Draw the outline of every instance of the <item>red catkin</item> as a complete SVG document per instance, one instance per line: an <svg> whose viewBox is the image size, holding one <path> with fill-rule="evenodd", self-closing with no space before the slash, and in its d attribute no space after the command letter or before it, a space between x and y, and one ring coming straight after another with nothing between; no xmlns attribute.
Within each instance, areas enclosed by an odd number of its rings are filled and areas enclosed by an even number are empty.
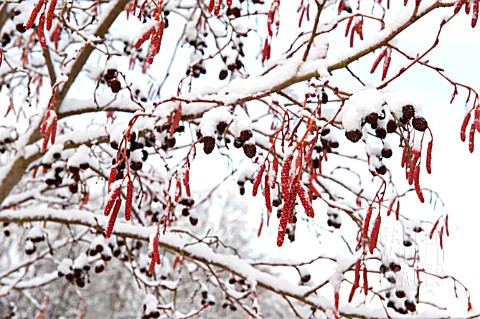
<svg viewBox="0 0 480 319"><path fill-rule="evenodd" d="M111 169L108 181L108 191L109 193L111 188L111 184L115 182L116 178L117 170L116 165L115 167L111 167L113 168Z"/></svg>
<svg viewBox="0 0 480 319"><path fill-rule="evenodd" d="M44 0L39 0L32 11L32 12L26 24L25 25L25 30L26 30L30 29L33 25L37 17L37 16L41 9L44 3Z"/></svg>
<svg viewBox="0 0 480 319"><path fill-rule="evenodd" d="M256 176L253 184L252 195L253 196L255 197L257 195L258 189L260 185L263 174L265 170L265 163L263 163L260 167L258 172ZM269 187L266 183L264 188L268 188ZM268 176L268 171L267 174Z"/></svg>
<svg viewBox="0 0 480 319"><path fill-rule="evenodd" d="M474 124L473 124L476 128L478 133L479 132L480 134L480 104L476 104L478 105L475 107Z"/></svg>
<svg viewBox="0 0 480 319"><path fill-rule="evenodd" d="M387 48L387 53L385 58L384 63L382 75L382 82L386 78L389 67L391 60L391 50L388 50Z"/></svg>
<svg viewBox="0 0 480 319"><path fill-rule="evenodd" d="M156 28L157 27L153 26L143 34L137 41L134 45L135 49L139 49L142 45L142 44L148 40L151 36L155 32Z"/></svg>
<svg viewBox="0 0 480 319"><path fill-rule="evenodd" d="M347 37L350 31L350 30L354 17L350 17L348 21L346 26L345 37Z"/></svg>
<svg viewBox="0 0 480 319"><path fill-rule="evenodd" d="M182 195L182 188L180 179L179 179L177 175L176 185L174 201L177 203Z"/></svg>
<svg viewBox="0 0 480 319"><path fill-rule="evenodd" d="M470 153L473 153L474 149L474 142L475 130L475 126L473 123L470 129L469 140L469 149Z"/></svg>
<svg viewBox="0 0 480 319"><path fill-rule="evenodd" d="M210 12L212 12L215 6L215 0L210 0L208 8L209 13Z"/></svg>
<svg viewBox="0 0 480 319"><path fill-rule="evenodd" d="M429 239L432 239L434 233L440 221L440 219L438 219L435 223L429 235Z"/></svg>
<svg viewBox="0 0 480 319"><path fill-rule="evenodd" d="M363 39L363 17L355 26L355 30L359 36L362 41Z"/></svg>
<svg viewBox="0 0 480 319"><path fill-rule="evenodd" d="M365 265L364 264L363 273L363 287L365 296L369 295L368 294L368 278L367 269Z"/></svg>
<svg viewBox="0 0 480 319"><path fill-rule="evenodd" d="M312 206L311 202L304 187L301 185L299 185L298 188L298 194L301 202L303 206L308 217L314 218L314 210Z"/></svg>
<svg viewBox="0 0 480 319"><path fill-rule="evenodd" d="M427 149L426 166L426 167L428 174L431 174L431 166L432 156L433 140L431 140L428 144Z"/></svg>
<svg viewBox="0 0 480 319"><path fill-rule="evenodd" d="M148 273L149 275L153 274L155 264L155 260L152 258L149 266Z"/></svg>
<svg viewBox="0 0 480 319"><path fill-rule="evenodd" d="M414 176L414 182L415 186L414 187L420 202L424 203L424 197L422 191L420 187L419 179L420 171L420 167L418 164L415 168Z"/></svg>
<svg viewBox="0 0 480 319"><path fill-rule="evenodd" d="M57 23L55 27L51 33L50 36L50 41L54 43L54 46L57 51L58 49L58 45L60 37L60 30L61 32L60 24Z"/></svg>
<svg viewBox="0 0 480 319"><path fill-rule="evenodd" d="M110 193L110 197L106 204L104 212L104 216L109 216L115 202L117 198L119 198L121 192L121 188L120 185L111 192Z"/></svg>
<svg viewBox="0 0 480 319"><path fill-rule="evenodd" d="M268 213L271 213L272 211L272 206L270 189L269 184L269 175L268 172L265 176L265 180L264 181L265 185L264 190L264 194L265 202Z"/></svg>
<svg viewBox="0 0 480 319"><path fill-rule="evenodd" d="M214 10L214 12L213 12L215 16L218 16L220 12L221 5L221 1L220 0L216 0L216 4Z"/></svg>
<svg viewBox="0 0 480 319"><path fill-rule="evenodd" d="M279 166L278 162L278 158L275 156L274 155L273 162L274 179L274 181L276 181L278 174L278 167L279 169L278 164ZM272 183L272 189L275 188L275 183Z"/></svg>
<svg viewBox="0 0 480 319"><path fill-rule="evenodd" d="M405 167L405 166L407 162L407 147L405 146L404 145L402 155L401 166L402 168Z"/></svg>
<svg viewBox="0 0 480 319"><path fill-rule="evenodd" d="M126 203L125 206L125 218L128 222L131 218L131 211L133 199L133 182L130 180L128 180L127 185Z"/></svg>
<svg viewBox="0 0 480 319"><path fill-rule="evenodd" d="M44 12L42 12L39 19L38 32L39 41L41 45L42 48L47 48L45 34L45 16Z"/></svg>
<svg viewBox="0 0 480 319"><path fill-rule="evenodd" d="M335 315L335 317L336 319L340 318L339 315L339 292L337 291L335 291L334 296Z"/></svg>
<svg viewBox="0 0 480 319"><path fill-rule="evenodd" d="M295 178L290 189L290 194L287 195L280 219L280 222L278 231L277 242L277 246L280 247L283 245L285 235L287 226L288 223L292 221L293 217L295 203L297 192L298 180Z"/></svg>
<svg viewBox="0 0 480 319"><path fill-rule="evenodd" d="M358 287L359 287L360 275L361 259L358 259L356 262L354 271L355 275L354 281L349 297L348 302L350 303L352 300L355 292Z"/></svg>
<svg viewBox="0 0 480 319"><path fill-rule="evenodd" d="M458 0L458 1L454 9L454 14L457 14L460 10L463 5L464 5L467 0Z"/></svg>
<svg viewBox="0 0 480 319"><path fill-rule="evenodd" d="M163 20L159 22L159 23L155 30L156 32L153 34L148 54L147 59L148 64L152 64L155 56L160 52L161 43L162 41L165 24Z"/></svg>
<svg viewBox="0 0 480 319"><path fill-rule="evenodd" d="M449 221L449 216L447 213L445 220L445 225L446 235L449 236L449 226L448 219Z"/></svg>
<svg viewBox="0 0 480 319"><path fill-rule="evenodd" d="M54 12L57 2L57 0L50 0L46 18L46 28L49 32L51 30L53 18Z"/></svg>
<svg viewBox="0 0 480 319"><path fill-rule="evenodd" d="M153 244L153 258L156 264L160 264L160 256L158 246L158 235L154 237Z"/></svg>
<svg viewBox="0 0 480 319"><path fill-rule="evenodd" d="M47 147L51 132L51 126L49 126L49 127L44 135L44 138L42 146L42 153L45 153L47 148Z"/></svg>
<svg viewBox="0 0 480 319"><path fill-rule="evenodd" d="M45 135L48 124L48 122L50 115L50 110L48 110L45 114L41 127L41 131L40 132L43 137Z"/></svg>
<svg viewBox="0 0 480 319"><path fill-rule="evenodd" d="M440 248L443 249L443 242L444 226L442 226L439 233L439 240Z"/></svg>
<svg viewBox="0 0 480 319"><path fill-rule="evenodd" d="M117 198L114 205L112 213L110 217L107 229L105 234L106 238L110 238L113 231L114 226L118 215L119 210L121 206L121 202L122 202L121 198Z"/></svg>
<svg viewBox="0 0 480 319"><path fill-rule="evenodd" d="M52 146L55 142L57 130L57 124L58 120L56 114L52 120L50 132L50 139Z"/></svg>
<svg viewBox="0 0 480 319"><path fill-rule="evenodd" d="M262 64L270 58L271 49L270 45L268 41L268 39L265 39L264 45L262 51Z"/></svg>
<svg viewBox="0 0 480 319"><path fill-rule="evenodd" d="M479 12L479 0L474 0L473 3L473 9L471 25L473 29L476 25L478 20Z"/></svg>
<svg viewBox="0 0 480 319"><path fill-rule="evenodd" d="M367 238L368 234L368 230L372 214L373 210L373 206L369 206L364 222L362 234L362 238Z"/></svg>
<svg viewBox="0 0 480 319"><path fill-rule="evenodd" d="M387 211L387 216L391 216L390 215L393 210L393 207L396 201L397 201L397 197L395 197L390 203L390 204Z"/></svg>
<svg viewBox="0 0 480 319"><path fill-rule="evenodd" d="M285 202L287 201L288 193L289 193L290 175L291 166L293 159L293 154L289 154L286 158L283 164L281 172L281 191Z"/></svg>
<svg viewBox="0 0 480 319"><path fill-rule="evenodd" d="M375 221L374 226L371 233L369 241L369 250L372 255L377 245L380 227L381 221L381 216L379 213Z"/></svg>
<svg viewBox="0 0 480 319"><path fill-rule="evenodd" d="M461 128L460 133L460 137L463 143L466 139L466 129L471 117L471 113L467 113L467 114L464 119Z"/></svg>
<svg viewBox="0 0 480 319"><path fill-rule="evenodd" d="M187 197L191 197L191 193L189 179L189 169L187 168L184 172L183 178L183 182L185 190L186 195Z"/></svg>
<svg viewBox="0 0 480 319"><path fill-rule="evenodd" d="M396 210L395 212L396 220L399 220L400 215L399 217L400 205L400 201L398 201L397 204Z"/></svg>
<svg viewBox="0 0 480 319"><path fill-rule="evenodd" d="M153 240L152 246L153 252L152 250L149 254L149 258L150 256L151 260L148 271L148 274L153 274L155 264L160 264L160 257L158 247L158 234L156 234Z"/></svg>
<svg viewBox="0 0 480 319"><path fill-rule="evenodd" d="M470 0L466 0L468 1L465 1L465 12L467 15L470 14L470 8L471 10L470 4Z"/></svg>
<svg viewBox="0 0 480 319"><path fill-rule="evenodd" d="M370 71L371 74L373 74L378 66L381 60L386 56L387 50L386 48L383 50L382 51L374 62Z"/></svg>

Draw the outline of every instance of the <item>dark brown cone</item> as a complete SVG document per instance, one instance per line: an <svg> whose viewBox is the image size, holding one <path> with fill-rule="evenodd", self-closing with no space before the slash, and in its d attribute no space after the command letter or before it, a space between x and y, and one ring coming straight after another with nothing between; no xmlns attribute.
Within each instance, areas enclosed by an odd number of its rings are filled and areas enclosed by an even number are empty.
<svg viewBox="0 0 480 319"><path fill-rule="evenodd" d="M412 121L412 125L414 129L415 129L422 132L426 130L428 128L428 124L426 120L422 117L414 117Z"/></svg>
<svg viewBox="0 0 480 319"><path fill-rule="evenodd" d="M383 150L382 148L381 154L383 158L390 158L393 154L392 150L388 148L384 148Z"/></svg>
<svg viewBox="0 0 480 319"><path fill-rule="evenodd" d="M116 80L114 80L110 82L110 87L113 93L118 93L121 89L121 85L120 81Z"/></svg>
<svg viewBox="0 0 480 319"><path fill-rule="evenodd" d="M357 129L358 130L346 131L345 135L347 139L354 143L358 142L362 137L362 135L363 135L361 131Z"/></svg>
<svg viewBox="0 0 480 319"><path fill-rule="evenodd" d="M387 167L385 165L381 165L381 166L376 168L376 172L381 175L385 175L387 172Z"/></svg>
<svg viewBox="0 0 480 319"><path fill-rule="evenodd" d="M239 139L244 142L251 138L253 135L251 131L249 130L242 130L240 134Z"/></svg>
<svg viewBox="0 0 480 319"><path fill-rule="evenodd" d="M243 147L244 152L247 157L252 158L256 155L256 146L252 144L244 144Z"/></svg>
<svg viewBox="0 0 480 319"><path fill-rule="evenodd" d="M381 139L382 139L386 138L387 132L384 128L377 128L376 131L376 136Z"/></svg>
<svg viewBox="0 0 480 319"><path fill-rule="evenodd" d="M397 125L395 121L396 120L389 120L387 124L387 133L394 133L397 129Z"/></svg>
<svg viewBox="0 0 480 319"><path fill-rule="evenodd" d="M213 150L215 146L215 138L210 136L204 136L202 140L203 144L203 148L205 153L208 154L212 153Z"/></svg>
<svg viewBox="0 0 480 319"><path fill-rule="evenodd" d="M221 135L223 135L228 125L229 124L223 121L222 121L218 123L216 129L217 129L217 133Z"/></svg>
<svg viewBox="0 0 480 319"><path fill-rule="evenodd" d="M402 107L402 113L405 118L409 119L415 116L415 108L411 105L406 105Z"/></svg>
<svg viewBox="0 0 480 319"><path fill-rule="evenodd" d="M412 302L408 300L406 300L404 304L408 311L415 312L416 310L416 305Z"/></svg>
<svg viewBox="0 0 480 319"><path fill-rule="evenodd" d="M243 146L243 141L242 141L238 138L237 137L234 141L234 144L233 144L235 148L239 148Z"/></svg>
<svg viewBox="0 0 480 319"><path fill-rule="evenodd" d="M366 123L373 125L377 124L378 118L378 114L374 112L370 113L365 119Z"/></svg>

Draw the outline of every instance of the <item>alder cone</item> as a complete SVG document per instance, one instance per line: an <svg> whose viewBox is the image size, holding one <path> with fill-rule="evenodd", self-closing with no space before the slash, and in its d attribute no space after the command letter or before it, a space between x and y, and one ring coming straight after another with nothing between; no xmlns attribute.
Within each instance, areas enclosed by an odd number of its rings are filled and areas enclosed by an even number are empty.
<svg viewBox="0 0 480 319"><path fill-rule="evenodd" d="M404 291L400 290L396 291L395 295L399 298L404 298L406 295Z"/></svg>
<svg viewBox="0 0 480 319"><path fill-rule="evenodd" d="M220 80L224 80L226 79L228 75L228 71L226 70L221 70L219 74L219 78Z"/></svg>
<svg viewBox="0 0 480 319"><path fill-rule="evenodd" d="M382 149L381 153L382 157L386 158L390 158L393 154L393 151L392 150L388 148L383 148L385 149Z"/></svg>
<svg viewBox="0 0 480 319"><path fill-rule="evenodd" d="M219 134L224 134L226 128L227 128L228 125L229 124L223 121L222 121L218 123L216 127L218 135Z"/></svg>
<svg viewBox="0 0 480 319"><path fill-rule="evenodd" d="M408 311L415 312L416 310L416 305L412 302L408 300L407 299L404 303L405 306Z"/></svg>
<svg viewBox="0 0 480 319"><path fill-rule="evenodd" d="M415 129L422 132L426 130L428 128L428 124L426 120L422 117L414 117L412 121L412 125L414 129Z"/></svg>
<svg viewBox="0 0 480 319"><path fill-rule="evenodd" d="M415 115L415 108L411 105L406 105L402 107L402 113L405 118L409 119L414 117Z"/></svg>
<svg viewBox="0 0 480 319"><path fill-rule="evenodd" d="M366 123L373 125L377 124L378 118L378 114L374 112L370 113L365 119Z"/></svg>
<svg viewBox="0 0 480 319"><path fill-rule="evenodd" d="M110 81L114 79L116 77L117 71L118 70L114 69L110 68L111 69L107 69L104 75L104 77L106 81Z"/></svg>
<svg viewBox="0 0 480 319"><path fill-rule="evenodd" d="M244 152L247 157L252 158L256 155L256 146L252 144L244 144L243 147Z"/></svg>
<svg viewBox="0 0 480 319"><path fill-rule="evenodd" d="M212 153L213 150L215 146L215 140L213 137L209 136L205 136L202 140L203 144L203 149L206 155Z"/></svg>
<svg viewBox="0 0 480 319"><path fill-rule="evenodd" d="M354 143L358 142L362 137L363 135L361 131L357 129L356 130L346 131L345 135L347 139Z"/></svg>
<svg viewBox="0 0 480 319"><path fill-rule="evenodd" d="M235 148L239 148L243 146L243 141L238 138L237 137L234 141L234 144L233 144Z"/></svg>
<svg viewBox="0 0 480 319"><path fill-rule="evenodd" d="M196 226L198 223L198 218L193 216L191 216L190 215L189 220L192 226Z"/></svg>
<svg viewBox="0 0 480 319"><path fill-rule="evenodd" d="M321 99L322 104L324 104L328 103L329 98L328 97L328 96L326 92L322 92Z"/></svg>
<svg viewBox="0 0 480 319"><path fill-rule="evenodd" d="M381 175L385 175L387 172L388 171L386 166L385 165L381 165L381 166L376 168L376 172Z"/></svg>
<svg viewBox="0 0 480 319"><path fill-rule="evenodd" d="M253 135L251 131L249 130L245 130L241 131L239 139L244 142L250 139Z"/></svg>
<svg viewBox="0 0 480 319"><path fill-rule="evenodd" d="M397 125L395 121L396 120L389 120L387 123L386 130L387 128L387 133L394 133L397 129Z"/></svg>
<svg viewBox="0 0 480 319"><path fill-rule="evenodd" d="M383 128L377 128L376 131L376 136L381 139L385 139L387 134L387 131Z"/></svg>
<svg viewBox="0 0 480 319"><path fill-rule="evenodd" d="M113 93L118 93L121 89L121 85L120 81L116 80L114 80L110 82L110 87Z"/></svg>
<svg viewBox="0 0 480 319"><path fill-rule="evenodd" d="M16 25L16 30L21 33L25 33L26 31L26 29L23 23L20 23Z"/></svg>

